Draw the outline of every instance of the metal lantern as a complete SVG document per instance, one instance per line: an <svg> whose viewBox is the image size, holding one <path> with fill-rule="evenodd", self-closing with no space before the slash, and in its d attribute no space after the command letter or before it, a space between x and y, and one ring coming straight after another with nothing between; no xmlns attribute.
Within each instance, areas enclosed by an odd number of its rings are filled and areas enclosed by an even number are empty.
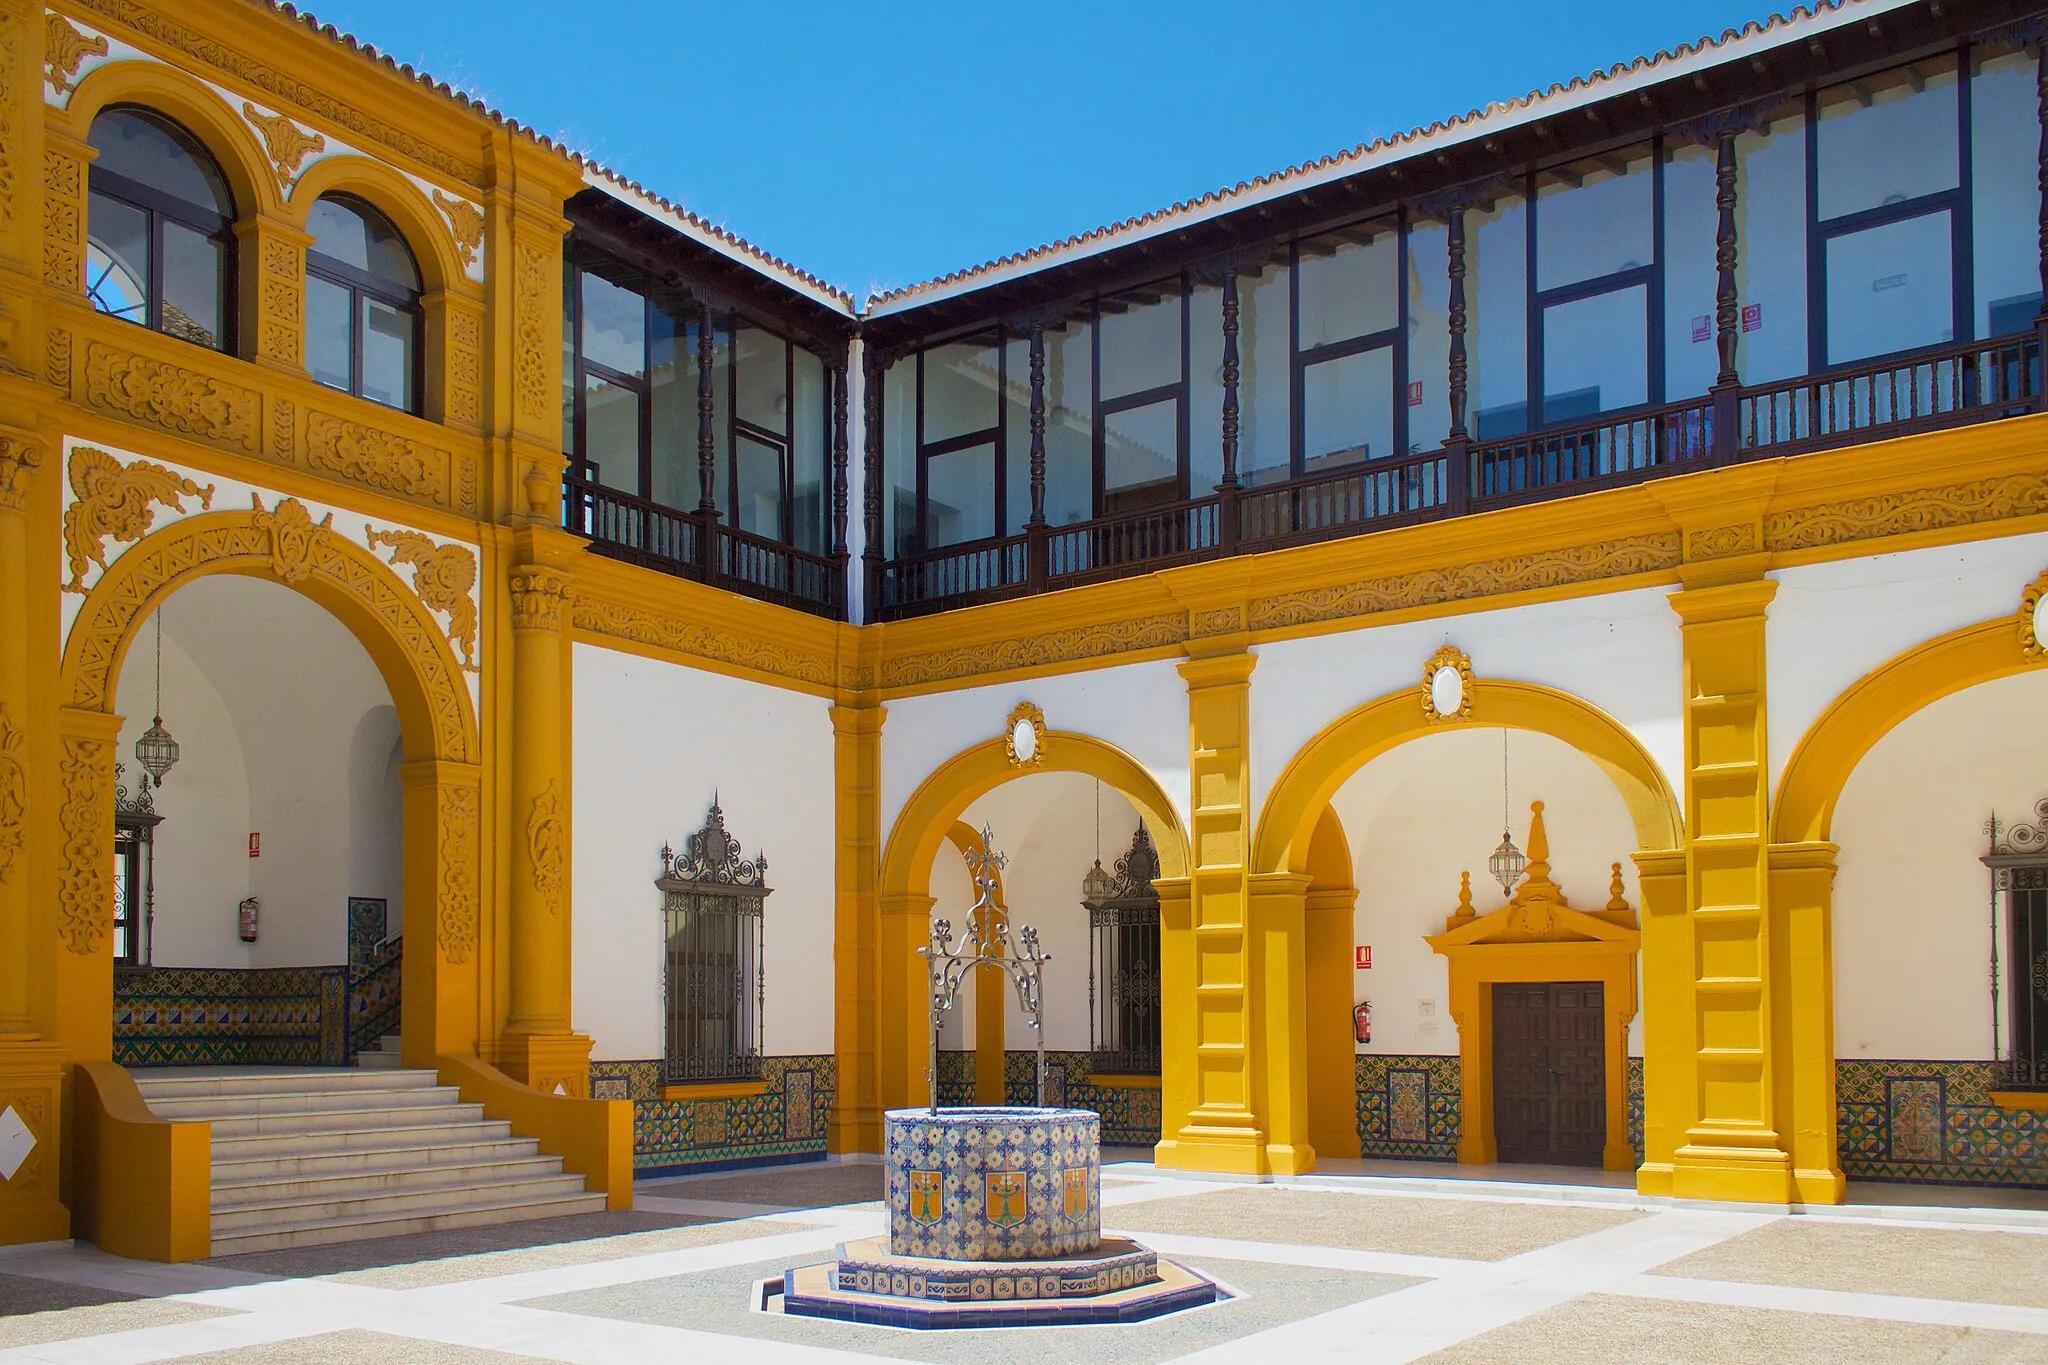
<svg viewBox="0 0 2048 1365"><path fill-rule="evenodd" d="M1491 874L1502 887L1504 895L1512 895L1514 887L1522 878L1529 861L1515 844L1509 831L1504 828L1502 841L1488 860L1488 867Z"/></svg>
<svg viewBox="0 0 2048 1365"><path fill-rule="evenodd" d="M1098 857L1090 871L1084 875L1082 886L1082 902L1091 907L1109 898L1115 890L1115 879L1103 866Z"/></svg>
<svg viewBox="0 0 2048 1365"><path fill-rule="evenodd" d="M156 712L152 725L137 741L134 752L138 762L150 776L155 786L160 788L165 774L178 762L181 748L161 721L161 649L162 641L161 608L156 612L155 671Z"/></svg>

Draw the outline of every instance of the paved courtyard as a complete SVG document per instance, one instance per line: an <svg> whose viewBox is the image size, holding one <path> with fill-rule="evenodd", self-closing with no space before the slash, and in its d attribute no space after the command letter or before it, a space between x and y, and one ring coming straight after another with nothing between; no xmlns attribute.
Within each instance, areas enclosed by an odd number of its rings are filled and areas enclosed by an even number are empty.
<svg viewBox="0 0 2048 1365"><path fill-rule="evenodd" d="M1958 1363L2048 1361L2048 1209L2039 1195L1853 1186L1851 1207L1825 1216L1659 1205L1597 1176L1589 1185L1527 1184L1349 1164L1359 1172L1267 1186L1167 1175L1140 1161L1110 1162L1103 1171L1104 1220L1228 1287L1226 1302L1138 1325L923 1333L784 1317L761 1288L789 1266L829 1258L836 1242L881 1231L879 1165L825 1164L643 1183L636 1210L161 1267L65 1246L0 1250L0 1362L361 1362L905 1361L1046 1365L1068 1361L1650 1362L1843 1360Z"/></svg>

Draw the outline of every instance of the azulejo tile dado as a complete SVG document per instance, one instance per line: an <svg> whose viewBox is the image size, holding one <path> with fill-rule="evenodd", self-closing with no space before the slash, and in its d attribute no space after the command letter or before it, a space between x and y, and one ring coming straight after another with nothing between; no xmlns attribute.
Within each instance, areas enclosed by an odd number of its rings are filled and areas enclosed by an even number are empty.
<svg viewBox="0 0 2048 1365"><path fill-rule="evenodd" d="M129 1067L232 1065L344 1065L347 1059L347 968L338 966L294 968L148 968L115 974L114 1061Z"/></svg>
<svg viewBox="0 0 2048 1365"><path fill-rule="evenodd" d="M2004 1109L1991 1102L1991 1092L2003 1083L2004 1067L1989 1061L1854 1060L1837 1061L1838 1152L1843 1171L1851 1178L1910 1183L1975 1184L2048 1189L2048 1135L2037 1111Z"/></svg>
<svg viewBox="0 0 2048 1365"><path fill-rule="evenodd" d="M634 1102L635 1166L643 1175L719 1166L821 1159L826 1153L826 1129L836 1089L835 1059L828 1055L767 1057L762 1059L762 1094L699 1100L662 1099L662 1062L655 1060L591 1062L591 1097L626 1100Z"/></svg>

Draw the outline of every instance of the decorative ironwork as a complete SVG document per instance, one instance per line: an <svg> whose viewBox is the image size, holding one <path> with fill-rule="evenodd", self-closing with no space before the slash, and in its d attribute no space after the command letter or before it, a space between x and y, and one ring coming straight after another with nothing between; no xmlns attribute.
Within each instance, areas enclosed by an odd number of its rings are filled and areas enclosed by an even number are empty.
<svg viewBox="0 0 2048 1365"><path fill-rule="evenodd" d="M1096 1073L1122 1075L1158 1075L1161 1069L1160 904L1154 881L1160 873L1159 858L1145 824L1137 825L1129 851L1117 860L1113 873L1103 873L1099 861L1084 880L1083 903L1088 912L1090 929L1089 1001L1091 1066Z"/></svg>
<svg viewBox="0 0 2048 1365"><path fill-rule="evenodd" d="M123 779L126 764L115 764L115 864L113 886L114 959L119 966L148 966L153 935L153 831L163 818L154 808L151 784L145 777L137 780L132 792Z"/></svg>
<svg viewBox="0 0 2048 1365"><path fill-rule="evenodd" d="M767 861L762 853L746 860L738 840L729 833L715 796L703 828L686 839L681 854L666 843L660 852L662 871L655 884L663 893L665 960L665 1079L674 1082L756 1079L760 1077L765 1003L764 911Z"/></svg>
<svg viewBox="0 0 2048 1365"><path fill-rule="evenodd" d="M993 902L999 874L1008 857L995 849L991 828L983 826L979 848L963 854L977 895L967 914L962 938L956 951L951 923L942 917L932 921L930 943L917 951L927 959L929 995L929 1041L928 1080L931 1114L939 1114L939 1039L944 1016L957 1002L959 985L979 966L987 963L1007 973L1036 1041L1036 1104L1045 1106L1046 1068L1043 1017L1042 970L1051 957L1040 949L1035 927L1021 926L1013 946L1008 918L997 914Z"/></svg>
<svg viewBox="0 0 2048 1365"><path fill-rule="evenodd" d="M1999 1060L2001 1023L2010 1026L2005 1060L2011 1087L2048 1091L2048 797L2034 804L2034 823L2004 823L1994 814L1985 826L1990 848L1981 861L1993 872L1990 905L1990 993L1992 1012L1994 1061ZM2001 1009L2001 938L2008 951L2013 979ZM2005 933L2001 936L1999 896L2005 895Z"/></svg>

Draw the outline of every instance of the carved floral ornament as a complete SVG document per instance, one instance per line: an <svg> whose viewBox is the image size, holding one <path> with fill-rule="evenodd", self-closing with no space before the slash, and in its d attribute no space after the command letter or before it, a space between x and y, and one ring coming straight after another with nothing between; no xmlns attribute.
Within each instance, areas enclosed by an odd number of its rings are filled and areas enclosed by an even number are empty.
<svg viewBox="0 0 2048 1365"><path fill-rule="evenodd" d="M109 51L108 39L97 35L89 37L56 12L45 12L45 80L59 96L66 96L76 89L75 78L84 59L88 57L105 57Z"/></svg>
<svg viewBox="0 0 2048 1365"><path fill-rule="evenodd" d="M83 576L90 566L107 567L105 540L110 537L121 543L137 540L152 528L157 504L182 515L185 496L197 497L203 509L210 508L215 485L203 487L161 465L139 460L126 465L107 452L90 446L76 446L67 458L67 478L75 499L63 514L63 535L70 576L63 591L86 593Z"/></svg>
<svg viewBox="0 0 2048 1365"><path fill-rule="evenodd" d="M28 433L11 430L0 430L0 509L18 511L24 507L29 483L46 458L43 441Z"/></svg>
<svg viewBox="0 0 2048 1365"><path fill-rule="evenodd" d="M281 194L288 195L297 181L302 164L307 155L322 152L327 145L324 135L306 132L285 115L266 115L245 99L242 106L243 114L260 135L272 164Z"/></svg>
<svg viewBox="0 0 2048 1365"><path fill-rule="evenodd" d="M1435 652L1425 664L1422 672L1421 699L1425 721L1430 724L1470 720L1473 702L1473 677L1469 655L1447 643Z"/></svg>
<svg viewBox="0 0 2048 1365"><path fill-rule="evenodd" d="M394 566L412 566L414 591L428 608L447 618L449 640L456 648L465 671L478 671L478 610L471 594L479 578L476 556L464 545L440 545L422 533L408 530L379 530L365 523L366 544L374 551L381 546L390 548L389 562Z"/></svg>
<svg viewBox="0 0 2048 1365"><path fill-rule="evenodd" d="M1026 701L1018 704L1009 714L1004 734L1006 754L1011 766L1017 768L1042 766L1044 759L1045 720L1042 710L1033 703Z"/></svg>
<svg viewBox="0 0 2048 1365"><path fill-rule="evenodd" d="M2018 634L2024 657L2037 662L2048 655L2048 569L2044 571L2023 593L2017 618Z"/></svg>
<svg viewBox="0 0 2048 1365"><path fill-rule="evenodd" d="M313 572L315 551L321 539L331 533L333 518L331 510L319 523L313 522L307 509L295 498L283 497L269 510L263 509L260 494L252 493L253 525L268 538L272 570L286 584L302 583Z"/></svg>
<svg viewBox="0 0 2048 1365"><path fill-rule="evenodd" d="M480 259L484 241L485 225L483 214L478 208L464 200L443 195L437 188L431 192L432 201L445 217L465 267L475 266Z"/></svg>
<svg viewBox="0 0 2048 1365"><path fill-rule="evenodd" d="M526 835L533 879L542 901L550 915L559 913L566 877L566 831L563 806L556 782L551 780L534 802L526 826Z"/></svg>

